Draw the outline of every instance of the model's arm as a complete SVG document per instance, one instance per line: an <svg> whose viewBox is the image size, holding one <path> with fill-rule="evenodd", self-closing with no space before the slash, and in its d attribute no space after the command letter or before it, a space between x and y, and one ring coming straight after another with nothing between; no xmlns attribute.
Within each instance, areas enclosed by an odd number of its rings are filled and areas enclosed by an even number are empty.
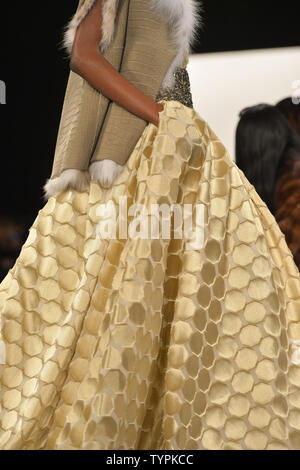
<svg viewBox="0 0 300 470"><path fill-rule="evenodd" d="M77 28L70 61L70 68L89 82L95 88L109 99L117 103L139 117L158 126L159 117L158 112L163 109L163 105L156 102L139 90L119 73L104 57L99 50L99 45L102 35L101 29L102 19L102 0L97 0L94 6Z"/></svg>

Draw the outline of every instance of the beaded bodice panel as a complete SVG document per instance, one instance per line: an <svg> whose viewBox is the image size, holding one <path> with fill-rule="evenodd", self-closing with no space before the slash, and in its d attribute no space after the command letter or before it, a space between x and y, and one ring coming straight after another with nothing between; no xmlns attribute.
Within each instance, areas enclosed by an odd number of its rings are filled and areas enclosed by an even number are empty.
<svg viewBox="0 0 300 470"><path fill-rule="evenodd" d="M189 76L186 68L182 67L177 67L174 73L175 81L174 86L167 88L161 88L156 96L156 101L163 100L169 101L174 100L178 101L188 107L193 108L192 93L191 93Z"/></svg>

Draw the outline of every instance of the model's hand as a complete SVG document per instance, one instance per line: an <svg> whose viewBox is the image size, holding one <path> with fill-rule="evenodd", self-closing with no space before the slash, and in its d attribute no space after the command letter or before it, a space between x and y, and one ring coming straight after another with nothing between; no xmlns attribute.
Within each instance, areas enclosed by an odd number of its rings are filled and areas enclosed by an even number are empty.
<svg viewBox="0 0 300 470"><path fill-rule="evenodd" d="M163 104L159 103L157 103L156 106L156 110L154 119L151 122L158 127L159 122L159 118L160 118L158 113L162 111L164 108Z"/></svg>

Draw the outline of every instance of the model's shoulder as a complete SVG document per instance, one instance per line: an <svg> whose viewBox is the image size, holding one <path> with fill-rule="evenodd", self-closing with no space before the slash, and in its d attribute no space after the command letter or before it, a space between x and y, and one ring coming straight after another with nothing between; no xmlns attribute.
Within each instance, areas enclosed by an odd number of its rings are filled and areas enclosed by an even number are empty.
<svg viewBox="0 0 300 470"><path fill-rule="evenodd" d="M102 38L99 46L103 53L111 43L113 38L114 30L114 25L118 7L120 0L79 0L76 12L65 27L63 35L63 45L70 57L75 37L76 31L78 27L96 3L101 3L102 18L102 22L101 26L102 30Z"/></svg>

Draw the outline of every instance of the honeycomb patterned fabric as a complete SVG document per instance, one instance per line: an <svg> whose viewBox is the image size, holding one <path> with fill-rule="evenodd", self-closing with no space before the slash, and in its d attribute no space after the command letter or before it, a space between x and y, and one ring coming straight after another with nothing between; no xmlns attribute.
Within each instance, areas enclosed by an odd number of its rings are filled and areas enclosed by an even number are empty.
<svg viewBox="0 0 300 470"><path fill-rule="evenodd" d="M1 284L1 418L0 448L4 450L67 450L71 449L130 450L146 449L187 450L247 450L300 449L300 276L283 235L270 212L207 123L195 110L175 100L163 101L158 127L149 122L122 172L111 188L105 190L93 180L85 193L68 189L51 197L38 213L17 260ZM134 238L117 236L105 239L99 236L99 225L104 216L99 207L111 200L118 209L123 196L127 200L127 214L136 203L148 208L152 204L189 204L194 213L197 205L204 208L204 237L202 246L191 250L185 238ZM126 228L134 219L133 214L126 222ZM124 219L120 218L117 225L119 230Z"/></svg>

